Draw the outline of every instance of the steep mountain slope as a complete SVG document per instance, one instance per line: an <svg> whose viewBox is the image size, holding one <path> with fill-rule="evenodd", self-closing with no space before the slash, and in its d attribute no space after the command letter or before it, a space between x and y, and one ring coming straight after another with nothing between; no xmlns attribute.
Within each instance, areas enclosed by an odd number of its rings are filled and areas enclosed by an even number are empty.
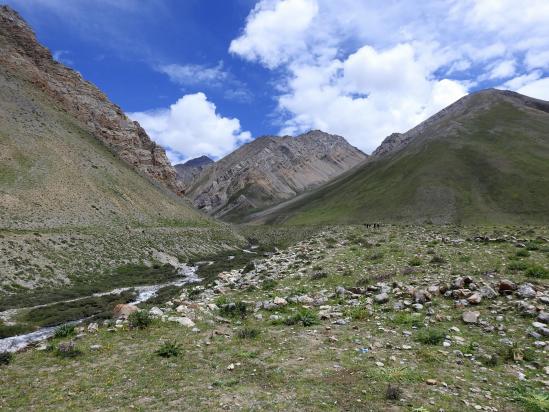
<svg viewBox="0 0 549 412"><path fill-rule="evenodd" d="M31 30L11 9L0 7L0 251L0 287L34 287L45 282L52 285L68 282L68 276L93 275L129 262L152 262L160 252L183 257L212 250L238 241L238 237L227 228L197 211L182 197L173 192L181 192L180 183L175 180L175 171L169 164L162 149L155 145L136 123L130 121L104 95L74 72L53 61L48 51L37 43Z"/></svg>
<svg viewBox="0 0 549 412"><path fill-rule="evenodd" d="M228 219L236 219L252 210L293 197L297 194L323 183L352 168L366 159L366 155L348 143L344 138L319 131L312 131L297 137L276 137L268 136L259 138L239 148L204 171L186 193L198 208L216 216Z"/></svg>
<svg viewBox="0 0 549 412"><path fill-rule="evenodd" d="M390 221L397 222L476 223L549 222L549 103L506 91L486 90L466 96L408 132L389 136L375 152L370 161L311 193L251 217L256 221L287 221L296 223Z"/></svg>
<svg viewBox="0 0 549 412"><path fill-rule="evenodd" d="M206 168L215 162L207 156L202 156L197 158L190 160L182 164L178 164L174 165L176 171L178 176L178 180L186 187L192 184L201 172Z"/></svg>
<svg viewBox="0 0 549 412"><path fill-rule="evenodd" d="M109 101L107 97L91 83L86 81L76 72L53 60L50 51L38 43L32 30L15 11L6 6L0 6L0 65L8 76L12 75L26 82L28 86L36 90L40 90L49 103L78 119L83 129L89 132L113 151L120 158L143 174L180 194L182 189L176 178L176 172L170 164L163 149L152 141L138 123L127 118L120 108Z"/></svg>

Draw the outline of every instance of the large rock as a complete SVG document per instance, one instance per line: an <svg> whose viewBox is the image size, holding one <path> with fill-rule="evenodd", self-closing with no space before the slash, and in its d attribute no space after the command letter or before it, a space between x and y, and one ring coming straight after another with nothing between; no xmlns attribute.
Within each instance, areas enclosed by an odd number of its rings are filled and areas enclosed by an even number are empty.
<svg viewBox="0 0 549 412"><path fill-rule="evenodd" d="M383 292L374 296L374 301L377 303L382 304L388 302L389 298L389 296L387 293Z"/></svg>
<svg viewBox="0 0 549 412"><path fill-rule="evenodd" d="M526 283L519 286L516 292L516 294L519 296L523 298L533 298L536 296L536 292L532 285L530 283Z"/></svg>
<svg viewBox="0 0 549 412"><path fill-rule="evenodd" d="M480 315L480 312L476 311L468 311L463 313L462 318L465 323L470 324L474 324L478 323Z"/></svg>
<svg viewBox="0 0 549 412"><path fill-rule="evenodd" d="M114 307L113 314L114 318L119 319L127 319L129 316L131 314L138 311L138 309L136 306L129 304L119 304Z"/></svg>
<svg viewBox="0 0 549 412"><path fill-rule="evenodd" d="M498 286L498 290L500 294L509 294L516 290L517 288L516 284L509 280L505 279L500 281Z"/></svg>
<svg viewBox="0 0 549 412"><path fill-rule="evenodd" d="M186 317L178 317L172 316L167 318L168 321L179 323L181 325L190 328L195 326L195 324L190 318Z"/></svg>

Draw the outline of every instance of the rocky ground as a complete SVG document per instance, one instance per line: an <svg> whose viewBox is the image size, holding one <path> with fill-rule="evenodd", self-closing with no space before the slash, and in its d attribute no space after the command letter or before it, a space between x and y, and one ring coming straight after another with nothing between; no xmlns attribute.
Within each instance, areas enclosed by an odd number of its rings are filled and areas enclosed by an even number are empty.
<svg viewBox="0 0 549 412"><path fill-rule="evenodd" d="M27 410L31 409L244 410L339 410L446 411L469 410L502 411L549 411L547 345L549 333L549 231L545 228L499 228L495 229L386 226L374 229L358 226L331 228L281 251L262 256L244 268L220 273L211 284L193 286L169 302L140 305L140 315L128 315L136 308L118 308L118 320L77 328L75 337L59 337L34 349L16 355L2 367L0 408Z"/></svg>

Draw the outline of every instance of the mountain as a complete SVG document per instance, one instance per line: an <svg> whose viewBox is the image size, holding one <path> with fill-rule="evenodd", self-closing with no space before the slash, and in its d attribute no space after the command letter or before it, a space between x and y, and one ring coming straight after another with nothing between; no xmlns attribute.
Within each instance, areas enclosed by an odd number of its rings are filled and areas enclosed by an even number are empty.
<svg viewBox="0 0 549 412"><path fill-rule="evenodd" d="M261 208L293 197L300 193L326 182L362 162L368 157L351 145L342 137L314 130L296 137L286 136L282 137L268 136L262 137L242 146L203 171L186 193L198 208L212 215L229 220L235 220L255 209Z"/></svg>
<svg viewBox="0 0 549 412"><path fill-rule="evenodd" d="M201 172L207 167L215 162L207 156L202 156L197 158L192 159L182 164L178 164L174 165L176 171L178 176L178 180L186 187L192 184Z"/></svg>
<svg viewBox="0 0 549 412"><path fill-rule="evenodd" d="M176 172L170 164L163 149L151 140L137 122L132 121L95 86L82 78L79 73L53 60L50 51L38 43L32 30L15 11L6 6L0 6L0 45L2 52L0 56L0 65L7 76L15 76L37 91L40 90L44 96L60 110L78 119L84 129L115 153L121 159L146 176L180 194L182 190L181 184L176 179Z"/></svg>
<svg viewBox="0 0 549 412"><path fill-rule="evenodd" d="M365 164L310 193L250 217L254 221L303 223L366 222L380 221L416 223L424 222L445 223L502 223L549 222L549 103L512 92L490 89L471 94L459 100L406 133L395 133L388 137Z"/></svg>
<svg viewBox="0 0 549 412"><path fill-rule="evenodd" d="M69 278L87 275L93 276L128 262L151 262L160 252L183 258L234 243L239 239L230 230L197 211L181 195L182 187L162 148L156 145L136 122L131 121L94 86L74 71L54 61L49 51L38 43L30 27L9 7L0 7L0 179L0 249L3 257L0 261L0 288L34 287L43 282L53 285L65 284Z"/></svg>

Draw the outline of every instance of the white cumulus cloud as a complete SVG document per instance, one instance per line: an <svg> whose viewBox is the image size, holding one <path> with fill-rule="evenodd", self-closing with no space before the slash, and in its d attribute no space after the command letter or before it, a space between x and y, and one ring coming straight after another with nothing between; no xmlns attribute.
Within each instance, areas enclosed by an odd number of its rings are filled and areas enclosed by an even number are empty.
<svg viewBox="0 0 549 412"><path fill-rule="evenodd" d="M484 87L510 88L537 97L546 96L548 78L549 22L549 3L545 0L502 0L494 1L459 0L367 2L356 0L261 0L250 13L240 36L232 41L229 50L247 61L256 62L272 70L279 80L277 86L279 115L277 119L281 126L281 133L295 134L314 127L342 135L353 144L369 153L391 132L404 132L475 88Z"/></svg>
<svg viewBox="0 0 549 412"><path fill-rule="evenodd" d="M223 64L219 63L218 65L212 67L195 64L188 64L184 65L176 64L170 64L162 65L157 68L158 71L167 75L172 82L182 85L193 85L205 83L212 83L216 84L225 80L229 77L228 73L223 70Z"/></svg>
<svg viewBox="0 0 549 412"><path fill-rule="evenodd" d="M216 106L208 100L204 93L198 93L185 95L167 109L159 109L150 111L129 113L129 115L133 120L137 120L155 141L166 148L170 160L175 163L206 154L214 158L222 157L235 149L240 145L252 139L249 131L242 131L239 119L223 117L216 112Z"/></svg>
<svg viewBox="0 0 549 412"><path fill-rule="evenodd" d="M273 68L286 61L290 56L294 56L304 51L307 45L302 37L309 28L311 22L318 12L318 7L315 0L287 0L285 1L262 1L257 4L248 17L244 32L241 36L231 42L229 50L250 60L258 59L268 67Z"/></svg>

